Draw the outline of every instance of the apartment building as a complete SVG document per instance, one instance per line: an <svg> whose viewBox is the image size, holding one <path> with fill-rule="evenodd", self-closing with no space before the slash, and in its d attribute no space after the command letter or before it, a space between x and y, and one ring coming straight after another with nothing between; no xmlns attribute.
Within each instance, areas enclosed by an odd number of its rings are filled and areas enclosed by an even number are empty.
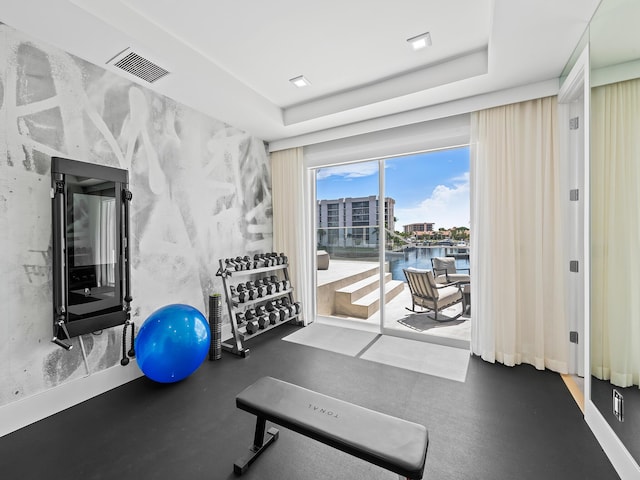
<svg viewBox="0 0 640 480"><path fill-rule="evenodd" d="M317 201L318 240L321 244L347 246L353 245L378 244L378 227L379 201L376 195L365 197L351 197ZM395 200L387 196L384 200L384 220L387 230L395 231L395 221L394 214Z"/></svg>
<svg viewBox="0 0 640 480"><path fill-rule="evenodd" d="M404 233L409 234L415 236L425 236L429 234L434 231L434 222L425 222L423 223L415 223L404 225Z"/></svg>

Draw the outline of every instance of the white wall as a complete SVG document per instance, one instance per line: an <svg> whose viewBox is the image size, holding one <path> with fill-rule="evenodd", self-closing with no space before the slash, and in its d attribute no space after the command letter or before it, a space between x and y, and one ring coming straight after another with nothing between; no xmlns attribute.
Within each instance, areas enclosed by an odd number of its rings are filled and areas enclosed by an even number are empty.
<svg viewBox="0 0 640 480"><path fill-rule="evenodd" d="M270 165L264 143L251 135L182 105L51 46L34 40L10 27L0 24L0 270L2 274L0 330L0 386L0 435L139 376L134 361L127 367L120 367L122 327L73 338L74 350L66 351L52 343L52 305L50 156L57 156L128 169L133 198L131 208L132 318L138 327L155 309L170 303L187 303L207 314L209 293L222 292L222 283L215 275L220 258L272 250L272 233Z"/></svg>

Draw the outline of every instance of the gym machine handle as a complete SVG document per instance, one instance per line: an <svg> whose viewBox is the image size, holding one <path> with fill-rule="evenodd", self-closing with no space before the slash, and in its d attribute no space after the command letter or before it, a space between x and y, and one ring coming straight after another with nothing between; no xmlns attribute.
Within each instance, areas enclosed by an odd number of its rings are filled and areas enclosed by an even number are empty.
<svg viewBox="0 0 640 480"><path fill-rule="evenodd" d="M72 349L73 347L72 345L67 343L60 339L56 336L54 336L51 341L57 345L63 348L68 351ZM57 322L57 326L61 328L68 340L71 338L65 324L64 320L60 320Z"/></svg>

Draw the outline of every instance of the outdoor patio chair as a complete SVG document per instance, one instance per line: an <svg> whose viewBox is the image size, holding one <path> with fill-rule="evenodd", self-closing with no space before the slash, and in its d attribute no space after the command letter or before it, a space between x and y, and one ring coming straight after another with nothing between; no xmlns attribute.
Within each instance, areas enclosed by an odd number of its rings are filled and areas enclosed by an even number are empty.
<svg viewBox="0 0 640 480"><path fill-rule="evenodd" d="M439 284L448 284L457 282L464 283L470 283L470 269L466 268L457 269L454 257L432 257L431 261L435 278L435 282ZM466 271L469 273L457 273L461 271Z"/></svg>
<svg viewBox="0 0 640 480"><path fill-rule="evenodd" d="M457 283L447 284L436 284L432 270L423 270L412 268L403 269L411 293L412 303L412 309L406 308L415 313L425 313L430 310L434 312L433 320L440 321L437 314L446 308L463 302L463 295L460 287ZM459 314L445 320L452 320L462 315L463 310ZM420 307L427 310L417 311L416 306Z"/></svg>

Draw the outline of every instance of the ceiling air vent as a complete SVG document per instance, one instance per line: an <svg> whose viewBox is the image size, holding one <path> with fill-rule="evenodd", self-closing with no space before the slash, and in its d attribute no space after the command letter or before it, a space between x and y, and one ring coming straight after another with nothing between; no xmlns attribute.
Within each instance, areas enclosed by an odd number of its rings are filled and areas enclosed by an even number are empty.
<svg viewBox="0 0 640 480"><path fill-rule="evenodd" d="M106 63L110 63L114 60L116 60L113 65L150 83L152 83L168 74L168 71L147 59L133 52L127 53L121 56L124 52L122 52Z"/></svg>

